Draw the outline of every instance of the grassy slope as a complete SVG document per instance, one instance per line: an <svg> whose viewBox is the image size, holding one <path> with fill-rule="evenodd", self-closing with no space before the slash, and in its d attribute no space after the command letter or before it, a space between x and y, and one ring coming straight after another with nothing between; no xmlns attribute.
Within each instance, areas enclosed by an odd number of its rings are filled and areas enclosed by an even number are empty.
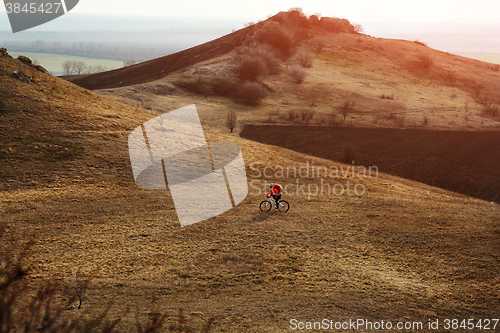
<svg viewBox="0 0 500 333"><path fill-rule="evenodd" d="M169 191L149 191L138 189L133 180L127 154L127 137L131 130L156 113L115 102L53 77L37 74L34 84L28 85L9 76L19 65L3 56L0 67L7 67L7 73L0 73L0 94L7 103L1 116L1 197L0 211L6 231L2 236L1 253L15 252L31 239L35 240L23 262L31 286L53 277L65 280L74 269L80 277L92 278L90 297L83 310L64 313L70 317L92 317L114 300L111 316L123 314L126 307L137 308L140 318L145 318L148 309L157 308L167 313L171 322L178 308L184 308L194 327L210 316L216 317L214 332L286 332L290 318L305 320L364 318L375 320L423 320L430 318L482 318L498 316L500 254L498 242L500 207L387 175L376 178L356 179L351 176L323 180L332 184L363 183L368 191L363 197L318 195L310 200L304 194L288 196L293 208L288 214L262 213L256 207L263 197L250 195L237 208L204 222L185 228L179 228ZM206 130L209 141L233 141L240 145L247 164L258 162L259 167L279 165L304 166L311 157L284 149L256 143ZM132 331L133 314L124 314L121 331ZM314 158L316 165L330 166L333 162ZM282 184L294 183L296 179L279 179ZM201 103L199 112L207 114L207 106ZM317 178L300 180L305 183L318 182ZM171 110L179 106L173 103L164 107ZM256 172L248 168L249 176ZM269 179L257 179L266 184Z"/></svg>

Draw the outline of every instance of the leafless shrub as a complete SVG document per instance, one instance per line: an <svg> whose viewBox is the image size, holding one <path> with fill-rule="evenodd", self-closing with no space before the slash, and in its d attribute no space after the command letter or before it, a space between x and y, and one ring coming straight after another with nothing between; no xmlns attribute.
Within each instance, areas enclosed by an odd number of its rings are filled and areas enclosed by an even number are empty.
<svg viewBox="0 0 500 333"><path fill-rule="evenodd" d="M227 113L226 118L226 127L231 130L229 131L232 133L237 124L237 115L235 111L233 110L231 110Z"/></svg>
<svg viewBox="0 0 500 333"><path fill-rule="evenodd" d="M133 60L127 60L123 62L123 67L127 67L135 64L137 62Z"/></svg>
<svg viewBox="0 0 500 333"><path fill-rule="evenodd" d="M304 81L308 74L306 70L300 66L298 65L292 65L289 69L287 73L296 83L300 84Z"/></svg>
<svg viewBox="0 0 500 333"><path fill-rule="evenodd" d="M288 110L288 120L293 121L298 117L297 111L295 110Z"/></svg>
<svg viewBox="0 0 500 333"><path fill-rule="evenodd" d="M246 80L256 81L268 74L266 62L260 57L253 58L248 56L244 56L238 60L234 69L235 74L240 78Z"/></svg>
<svg viewBox="0 0 500 333"><path fill-rule="evenodd" d="M197 78L180 79L175 82L175 85L181 88L206 97L213 93L213 88L212 83L207 78L201 77L195 77ZM234 89L234 86L230 86L231 90Z"/></svg>
<svg viewBox="0 0 500 333"><path fill-rule="evenodd" d="M397 127L404 127L405 125L405 121L404 117L395 117L397 118L393 119L394 123Z"/></svg>
<svg viewBox="0 0 500 333"><path fill-rule="evenodd" d="M238 56L241 57L259 58L263 60L266 65L266 69L267 73L272 74L278 74L281 70L280 65L280 61L277 56L273 48L268 45L264 44L265 45L258 45L253 47L245 46L238 49L237 52Z"/></svg>
<svg viewBox="0 0 500 333"><path fill-rule="evenodd" d="M261 99L265 97L267 92L263 85L257 82L251 81L243 81L239 79L230 78L193 77L195 78L186 78L178 79L174 84L178 87L194 93L202 95L206 97L213 95L232 98L238 102L249 105L258 105Z"/></svg>
<svg viewBox="0 0 500 333"><path fill-rule="evenodd" d="M300 111L300 116L303 122L304 121L307 126L312 119L313 119L314 115L314 111L309 109L303 109L301 110Z"/></svg>
<svg viewBox="0 0 500 333"><path fill-rule="evenodd" d="M450 96L452 100L456 99L458 96L454 91L451 96Z"/></svg>
<svg viewBox="0 0 500 333"><path fill-rule="evenodd" d="M491 106L492 102L492 98L486 93L484 92L480 92L482 93L477 94L476 98L476 102L481 105L486 106L486 107Z"/></svg>
<svg viewBox="0 0 500 333"><path fill-rule="evenodd" d="M420 40L414 40L413 43L426 47L430 47L428 45L428 43L419 41Z"/></svg>
<svg viewBox="0 0 500 333"><path fill-rule="evenodd" d="M394 93L393 93L390 95L387 94L387 95L383 93L383 94L380 95L381 100L382 99L385 99L394 100Z"/></svg>
<svg viewBox="0 0 500 333"><path fill-rule="evenodd" d="M310 41L309 44L314 52L318 54L321 53L324 48L328 43L328 39L324 36L317 36Z"/></svg>
<svg viewBox="0 0 500 333"><path fill-rule="evenodd" d="M424 115L423 120L423 125L426 126L429 124L429 119L428 117Z"/></svg>
<svg viewBox="0 0 500 333"><path fill-rule="evenodd" d="M303 49L302 49L298 52L297 53L296 58L299 64L304 68L311 68L312 66L313 57L312 56L309 52Z"/></svg>
<svg viewBox="0 0 500 333"><path fill-rule="evenodd" d="M350 144L345 145L343 149L342 156L342 162L350 164L354 164L357 157L356 154L354 147L349 143Z"/></svg>
<svg viewBox="0 0 500 333"><path fill-rule="evenodd" d="M242 86L238 88L238 91L235 96L238 101L244 104L251 105L257 105L261 102L259 101L266 96L266 92L264 88L260 84L256 82L245 82Z"/></svg>
<svg viewBox="0 0 500 333"><path fill-rule="evenodd" d="M263 27L258 33L255 39L262 44L266 44L272 47L277 51L281 58L286 59L290 57L294 52L294 41L292 32L287 30L282 26L276 22L272 22Z"/></svg>
<svg viewBox="0 0 500 333"><path fill-rule="evenodd" d="M328 117L328 125L330 126L334 126L339 124L340 122L337 115L335 111L332 111Z"/></svg>
<svg viewBox="0 0 500 333"><path fill-rule="evenodd" d="M431 67L434 63L433 59L427 54L419 54L418 57L421 67L426 68L426 69Z"/></svg>
<svg viewBox="0 0 500 333"><path fill-rule="evenodd" d="M481 114L482 117L488 117L494 119L500 119L500 112L498 107L497 106L489 105L487 106L486 106L482 109Z"/></svg>
<svg viewBox="0 0 500 333"><path fill-rule="evenodd" d="M389 113L391 114L386 114L385 119L394 123L395 126L400 127L404 127L405 123L405 119L404 116L401 116L393 112Z"/></svg>

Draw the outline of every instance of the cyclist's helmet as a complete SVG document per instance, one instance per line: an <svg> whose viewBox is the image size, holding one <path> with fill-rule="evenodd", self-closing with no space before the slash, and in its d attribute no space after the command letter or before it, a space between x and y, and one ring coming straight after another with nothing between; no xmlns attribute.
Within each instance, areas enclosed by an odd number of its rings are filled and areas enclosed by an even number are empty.
<svg viewBox="0 0 500 333"><path fill-rule="evenodd" d="M269 187L273 188L275 184L274 183L270 183L269 186Z"/></svg>

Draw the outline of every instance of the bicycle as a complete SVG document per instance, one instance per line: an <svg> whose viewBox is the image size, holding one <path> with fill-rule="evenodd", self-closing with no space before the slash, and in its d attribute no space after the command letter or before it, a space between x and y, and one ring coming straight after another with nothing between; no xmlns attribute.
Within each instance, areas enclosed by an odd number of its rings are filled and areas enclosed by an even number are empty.
<svg viewBox="0 0 500 333"><path fill-rule="evenodd" d="M273 206L276 207L276 203L274 199L272 197L268 197L267 200L262 201L259 206L259 207L262 212L266 212L270 211ZM289 203L285 200L280 200L279 202L278 209L279 211L286 212L288 211L290 207Z"/></svg>

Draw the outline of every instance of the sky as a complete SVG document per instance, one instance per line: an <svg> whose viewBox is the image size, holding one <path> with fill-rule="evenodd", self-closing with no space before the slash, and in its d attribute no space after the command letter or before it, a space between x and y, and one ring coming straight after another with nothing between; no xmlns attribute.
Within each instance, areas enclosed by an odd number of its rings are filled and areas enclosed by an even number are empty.
<svg viewBox="0 0 500 333"><path fill-rule="evenodd" d="M375 37L395 38L426 41L430 47L457 54L500 54L500 0L341 0L256 0L246 1L224 0L187 0L177 1L167 0L80 0L75 8L62 17L26 31L29 33L54 31L119 30L148 30L178 28L216 29L220 28L229 29L220 36L234 29L239 29L249 22L257 22L277 13L295 7L301 7L307 15L318 13L324 16L346 18L352 23L362 24L365 33ZM0 42L22 41L26 38L50 39L48 35L24 36L12 34L5 7L0 4Z"/></svg>
<svg viewBox="0 0 500 333"><path fill-rule="evenodd" d="M319 13L325 16L334 16L348 19L352 22L453 22L500 23L500 0L394 0L347 0L259 0L245 1L223 0L190 0L176 1L154 0L80 0L78 5L71 11L75 13L117 15L130 15L205 18L236 19L248 18L253 19L262 19L293 7L302 7L307 14ZM5 7L0 5L0 12L5 12ZM7 18L5 14L0 15L2 21Z"/></svg>

